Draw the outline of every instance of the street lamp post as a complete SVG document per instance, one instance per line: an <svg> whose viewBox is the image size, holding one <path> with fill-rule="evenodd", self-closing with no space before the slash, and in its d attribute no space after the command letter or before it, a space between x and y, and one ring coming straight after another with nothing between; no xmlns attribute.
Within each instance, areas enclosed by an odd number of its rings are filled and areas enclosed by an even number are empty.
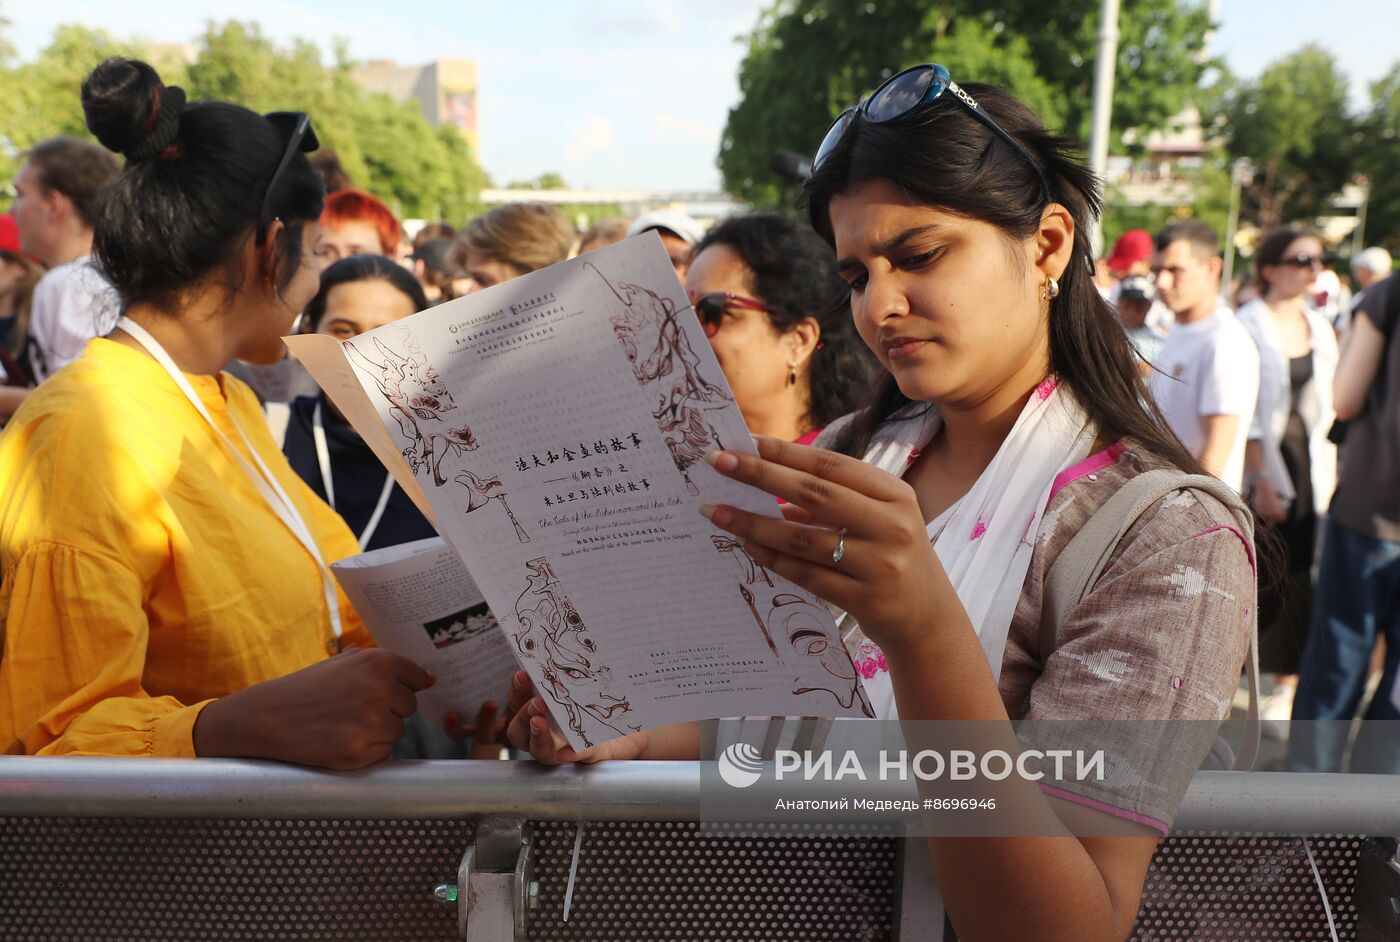
<svg viewBox="0 0 1400 942"><path fill-rule="evenodd" d="M1105 176L1109 138L1118 38L1118 24L1120 0L1102 0L1098 36L1097 58L1093 94L1093 103L1090 145L1090 169L1102 181ZM1096 258L1102 251L1102 238L1101 223L1096 220L1091 231L1091 244Z"/></svg>
<svg viewBox="0 0 1400 942"><path fill-rule="evenodd" d="M1222 276L1222 290L1228 292L1232 283L1235 255L1235 243L1237 231L1242 187L1244 183L1253 173L1253 166L1247 158L1239 158L1231 165L1231 179L1230 200L1224 251L1224 262Z"/></svg>

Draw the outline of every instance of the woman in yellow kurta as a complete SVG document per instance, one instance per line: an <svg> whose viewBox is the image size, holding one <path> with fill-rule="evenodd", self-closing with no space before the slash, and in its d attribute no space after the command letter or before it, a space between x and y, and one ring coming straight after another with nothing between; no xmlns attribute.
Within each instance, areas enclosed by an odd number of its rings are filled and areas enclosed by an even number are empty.
<svg viewBox="0 0 1400 942"><path fill-rule="evenodd" d="M89 126L107 147L127 155L127 167L110 192L95 232L95 256L122 298L123 321L29 398L0 439L0 638L0 744L8 753L266 757L336 768L359 767L386 756L415 708L415 693L434 681L420 666L385 651L363 649L369 640L324 567L359 550L346 525L292 472L267 430L254 394L219 369L231 359L275 362L293 319L317 289L311 259L323 193L303 153L316 144L305 115L261 115L219 102L190 105L143 63L112 59L95 70L82 89Z"/></svg>

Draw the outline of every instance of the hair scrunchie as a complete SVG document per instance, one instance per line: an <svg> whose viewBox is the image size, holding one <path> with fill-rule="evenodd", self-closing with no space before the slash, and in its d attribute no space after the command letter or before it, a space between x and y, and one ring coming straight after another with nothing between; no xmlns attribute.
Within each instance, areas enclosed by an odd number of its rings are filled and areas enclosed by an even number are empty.
<svg viewBox="0 0 1400 942"><path fill-rule="evenodd" d="M166 86L159 89L158 93L153 95L152 113L148 119L146 135L125 153L129 162L137 162L164 155L164 151L177 141L180 118L186 102L185 90L177 86Z"/></svg>

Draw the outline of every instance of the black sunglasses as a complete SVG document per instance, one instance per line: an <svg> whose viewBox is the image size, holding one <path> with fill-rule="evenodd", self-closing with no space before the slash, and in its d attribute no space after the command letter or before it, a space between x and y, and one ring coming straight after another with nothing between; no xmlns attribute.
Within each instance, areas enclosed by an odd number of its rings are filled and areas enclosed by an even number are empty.
<svg viewBox="0 0 1400 942"><path fill-rule="evenodd" d="M287 142L283 155L267 186L260 210L257 244L264 242L267 227L274 219L271 210L271 201L275 186L287 169L294 156L298 153L312 152L318 149L319 141L311 126L309 116L301 112L272 112L263 116Z"/></svg>
<svg viewBox="0 0 1400 942"><path fill-rule="evenodd" d="M857 115L871 123L878 124L890 122L906 116L931 103L947 92L977 120L1020 154L1039 177L1047 199L1051 198L1051 189L1042 169L1026 148L1004 129L965 91L952 80L947 69L939 64L924 64L901 71L879 86L868 98L842 113L826 133L812 161L813 170L818 169L840 141Z"/></svg>
<svg viewBox="0 0 1400 942"><path fill-rule="evenodd" d="M1327 261L1325 257L1321 256L1305 254L1301 254L1291 257L1280 259L1278 264L1301 268L1321 268L1325 267Z"/></svg>

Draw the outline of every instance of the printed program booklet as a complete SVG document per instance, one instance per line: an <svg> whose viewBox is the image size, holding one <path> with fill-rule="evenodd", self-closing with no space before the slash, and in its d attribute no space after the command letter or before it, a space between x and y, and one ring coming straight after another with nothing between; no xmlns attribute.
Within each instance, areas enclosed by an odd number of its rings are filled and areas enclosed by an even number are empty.
<svg viewBox="0 0 1400 942"><path fill-rule="evenodd" d="M642 729L699 719L741 715L870 716L868 701L829 611L817 598L752 561L734 539L697 513L703 503L722 503L777 517L774 497L725 478L702 460L710 447L753 453L753 441L702 329L655 234L648 233L433 308L343 342L321 334L287 338L288 345L460 557L498 621L513 655L532 678L563 734L578 749Z"/></svg>
<svg viewBox="0 0 1400 942"><path fill-rule="evenodd" d="M379 645L411 659L436 675L437 683L418 694L419 708L436 729L442 727L445 714L456 711L464 723L473 723L483 703L494 699L504 711L509 680L517 666L509 645L485 599L456 553L439 536L360 554L330 566L349 599Z"/></svg>

